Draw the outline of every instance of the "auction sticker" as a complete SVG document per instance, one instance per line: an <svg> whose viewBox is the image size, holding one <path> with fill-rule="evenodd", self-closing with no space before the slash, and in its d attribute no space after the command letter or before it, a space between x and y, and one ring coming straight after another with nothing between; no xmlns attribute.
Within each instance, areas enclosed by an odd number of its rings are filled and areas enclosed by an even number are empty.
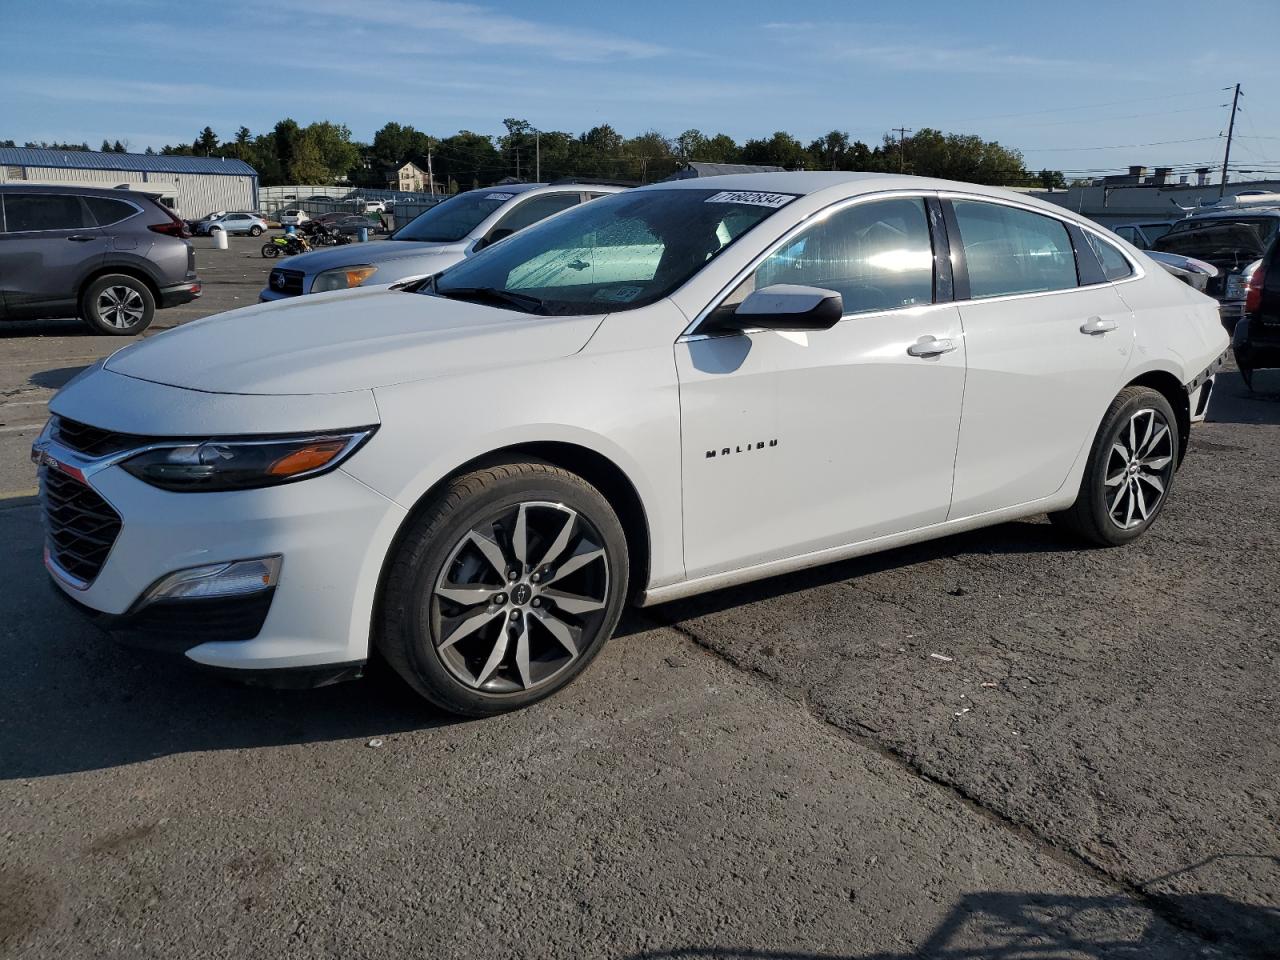
<svg viewBox="0 0 1280 960"><path fill-rule="evenodd" d="M764 206L774 208L779 208L795 199L797 195L778 193L743 191L722 191L708 198L703 202L712 203L731 203Z"/></svg>
<svg viewBox="0 0 1280 960"><path fill-rule="evenodd" d="M483 198L486 200L490 200L505 201L513 198L516 194L508 193L489 193Z"/></svg>

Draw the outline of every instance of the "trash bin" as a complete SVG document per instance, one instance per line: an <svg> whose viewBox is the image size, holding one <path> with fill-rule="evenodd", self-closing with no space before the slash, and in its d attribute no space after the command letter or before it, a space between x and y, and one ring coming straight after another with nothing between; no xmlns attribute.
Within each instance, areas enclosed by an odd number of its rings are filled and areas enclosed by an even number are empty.
<svg viewBox="0 0 1280 960"><path fill-rule="evenodd" d="M228 249L228 239L226 231L221 229L215 229L211 231L211 235L214 241L214 245L215 249L224 250Z"/></svg>

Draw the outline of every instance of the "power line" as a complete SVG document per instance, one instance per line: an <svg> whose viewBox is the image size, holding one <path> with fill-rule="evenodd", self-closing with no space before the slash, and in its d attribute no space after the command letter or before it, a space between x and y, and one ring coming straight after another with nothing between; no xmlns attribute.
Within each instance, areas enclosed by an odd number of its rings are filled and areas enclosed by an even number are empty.
<svg viewBox="0 0 1280 960"><path fill-rule="evenodd" d="M1221 140L1221 135L1210 137L1192 138L1144 143L1122 144L1082 147L1019 148L1023 153L1048 152L1088 151L1116 149L1129 149L1154 146Z"/></svg>

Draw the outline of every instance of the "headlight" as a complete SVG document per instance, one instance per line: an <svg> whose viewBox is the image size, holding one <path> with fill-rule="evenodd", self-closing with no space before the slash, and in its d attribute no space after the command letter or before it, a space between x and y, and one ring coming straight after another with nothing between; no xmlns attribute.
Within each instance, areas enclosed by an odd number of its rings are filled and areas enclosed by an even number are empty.
<svg viewBox="0 0 1280 960"><path fill-rule="evenodd" d="M187 443L176 442L142 452L122 462L121 466L134 476L156 487L179 492L204 492L266 487L300 480L330 471L354 453L376 431L375 426L340 433L257 439L218 439Z"/></svg>
<svg viewBox="0 0 1280 960"><path fill-rule="evenodd" d="M358 287L369 277L377 272L377 267L370 265L357 266L340 268L324 271L317 275L311 287L311 293L317 293Z"/></svg>

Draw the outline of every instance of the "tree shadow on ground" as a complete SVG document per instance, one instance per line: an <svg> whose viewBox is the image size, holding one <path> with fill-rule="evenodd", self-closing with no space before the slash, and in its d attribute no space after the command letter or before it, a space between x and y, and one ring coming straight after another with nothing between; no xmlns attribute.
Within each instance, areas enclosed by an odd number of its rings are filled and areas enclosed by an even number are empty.
<svg viewBox="0 0 1280 960"><path fill-rule="evenodd" d="M1219 894L1168 895L1147 903L1126 895L1076 896L1022 892L982 892L962 896L926 939L906 949L856 953L758 949L750 947L694 945L668 950L646 951L630 955L626 960L1017 960L1071 958L1157 958L1164 959L1239 955L1254 960L1275 959L1275 944L1280 943L1280 909L1244 903Z"/></svg>

